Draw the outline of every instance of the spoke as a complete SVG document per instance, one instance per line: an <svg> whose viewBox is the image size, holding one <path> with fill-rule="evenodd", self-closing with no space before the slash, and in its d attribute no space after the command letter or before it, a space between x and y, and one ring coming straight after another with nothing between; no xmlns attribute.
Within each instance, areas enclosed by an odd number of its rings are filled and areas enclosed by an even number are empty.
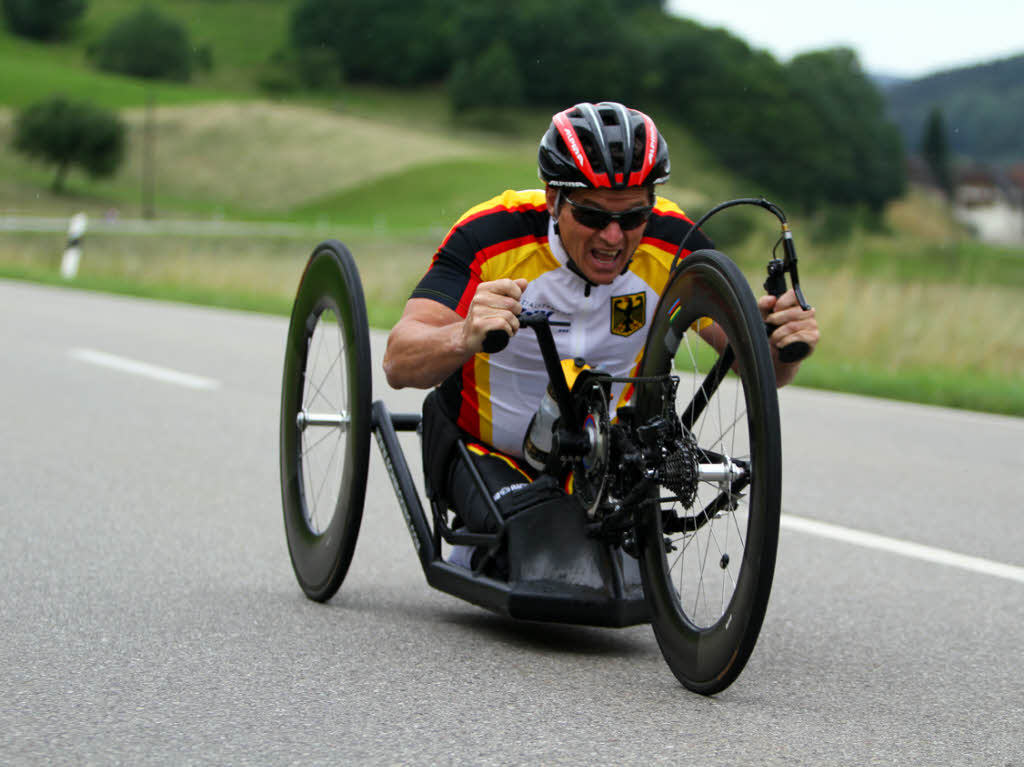
<svg viewBox="0 0 1024 767"><path fill-rule="evenodd" d="M713 528L708 538L704 541L703 554L699 557L698 574L698 594L703 605L702 621L700 622L702 626L708 624L708 616L710 612L707 599L707 593L704 576L707 568L707 559L711 549L711 545L713 541ZM701 551L700 547L698 544L698 555ZM698 606L695 602L695 614ZM713 527L713 522L709 527Z"/></svg>
<svg viewBox="0 0 1024 767"><path fill-rule="evenodd" d="M310 344L314 348L307 355L306 376L308 393L312 387L312 395L307 404L312 404L315 400L319 387L316 382L317 374L322 357L322 353L324 344L324 334L321 329L321 322L323 315L317 317L317 323L314 327L309 340Z"/></svg>
<svg viewBox="0 0 1024 767"><path fill-rule="evenodd" d="M319 484L319 487L314 490L314 483L313 470L314 458L313 451L334 433L329 431L315 442L304 449L302 453L304 467L306 476L307 502L311 502L311 507L308 511L311 526L318 535L322 531L316 522L320 508L320 500L323 488L331 472L331 465L341 439L340 434L332 449L328 459L326 469L323 469L323 478ZM316 461L318 471L322 468L320 461ZM312 498L309 497L309 491L313 491ZM318 451L316 455L321 455Z"/></svg>
<svg viewBox="0 0 1024 767"><path fill-rule="evenodd" d="M735 529L741 547L745 550L746 546L746 539L744 532L739 523L739 515L735 511L729 513L732 520L732 525ZM749 508L746 514L749 524Z"/></svg>
<svg viewBox="0 0 1024 767"><path fill-rule="evenodd" d="M723 546L719 540L715 530L714 520L709 526L709 543L713 541L718 552L719 560L717 566L721 569L720 565L722 555L728 553L728 548ZM722 595L720 598L719 607L713 622L718 620L723 610L724 606L725 576L723 577L722 590ZM731 578L731 576L727 571L724 575ZM726 524L726 533L728 534L729 527Z"/></svg>
<svg viewBox="0 0 1024 767"><path fill-rule="evenodd" d="M324 385L328 380L334 368L335 363L340 359L341 355L340 349L338 353L328 366L328 368L318 383L311 381L314 389L312 397L307 404L312 405L318 397L324 401L329 409L340 411L340 408L335 406L323 391Z"/></svg>
<svg viewBox="0 0 1024 767"><path fill-rule="evenodd" d="M745 405L741 412L741 409L739 403L739 397L742 386L742 376L740 381L734 388L734 413L742 413L741 416L745 415L746 410ZM729 451L734 455L736 454L736 450L735 441L737 436L738 430L735 429L736 421L731 428L732 436L732 443Z"/></svg>
<svg viewBox="0 0 1024 767"><path fill-rule="evenodd" d="M319 532L315 523L315 506L312 510L309 507L310 500L308 496L308 490L312 485L309 462L305 460L300 456L300 461L302 465L303 483L302 490L304 505L306 506L305 513L307 520L307 526L315 533Z"/></svg>
<svg viewBox="0 0 1024 767"><path fill-rule="evenodd" d="M727 436L733 433L737 424L747 416L745 410L742 412L737 414L736 418L730 423L728 427L721 429L721 433L714 442L708 445L705 449L709 450L723 443ZM719 422L721 426L721 416Z"/></svg>
<svg viewBox="0 0 1024 767"><path fill-rule="evenodd" d="M333 464L334 458L338 451L338 448L341 442L340 435L339 438L334 444L330 455L328 459L326 468L316 496L316 505L319 510L319 501L328 480L331 476L331 469Z"/></svg>
<svg viewBox="0 0 1024 767"><path fill-rule="evenodd" d="M306 456L319 445L331 436L336 431L332 429L327 431L313 443L304 448L302 455L304 457Z"/></svg>

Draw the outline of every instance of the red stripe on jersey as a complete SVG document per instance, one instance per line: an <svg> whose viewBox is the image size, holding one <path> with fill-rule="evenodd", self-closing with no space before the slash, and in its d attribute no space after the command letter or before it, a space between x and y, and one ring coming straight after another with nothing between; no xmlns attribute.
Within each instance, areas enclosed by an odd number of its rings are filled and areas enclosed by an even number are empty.
<svg viewBox="0 0 1024 767"><path fill-rule="evenodd" d="M547 241L547 237L539 238L533 235L524 235L526 236L500 242L478 251L470 267L472 274L459 300L456 311L460 316L465 317L468 312L470 302L475 294L477 287L483 280L482 273L484 264L490 259L527 244Z"/></svg>
<svg viewBox="0 0 1024 767"><path fill-rule="evenodd" d="M684 221L689 224L693 222L683 213L675 210L655 208L654 215L678 219Z"/></svg>
<svg viewBox="0 0 1024 767"><path fill-rule="evenodd" d="M679 243L674 243L654 237L644 236L640 244L646 244L651 245L664 251L673 253L677 252ZM684 256L693 251L684 248L683 254Z"/></svg>
<svg viewBox="0 0 1024 767"><path fill-rule="evenodd" d="M506 212L511 213L533 211L546 211L546 204L534 205L524 203L520 205L510 207L502 205L497 205L477 212L458 220L443 240L440 247L444 247L457 229L466 224L475 220L501 212Z"/></svg>
<svg viewBox="0 0 1024 767"><path fill-rule="evenodd" d="M478 391L475 378L475 367L474 360L472 359L462 366L462 385L460 411L457 420L457 425L462 429L472 435L480 435L480 424Z"/></svg>
<svg viewBox="0 0 1024 767"><path fill-rule="evenodd" d="M468 310L477 288L481 281L478 270L474 268L472 276L468 280L464 290L455 309L456 313L461 317L465 318L468 314Z"/></svg>

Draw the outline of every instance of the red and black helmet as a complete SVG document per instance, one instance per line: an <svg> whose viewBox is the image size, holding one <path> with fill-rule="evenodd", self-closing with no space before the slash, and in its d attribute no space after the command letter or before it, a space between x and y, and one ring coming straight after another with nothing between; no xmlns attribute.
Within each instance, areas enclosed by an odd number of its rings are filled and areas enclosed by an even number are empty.
<svg viewBox="0 0 1024 767"><path fill-rule="evenodd" d="M551 124L541 140L538 154L539 176L544 182L553 187L618 189L663 183L669 179L670 165L667 143L658 131L652 119L645 114L615 102L602 102L597 104L581 103L553 116Z"/></svg>

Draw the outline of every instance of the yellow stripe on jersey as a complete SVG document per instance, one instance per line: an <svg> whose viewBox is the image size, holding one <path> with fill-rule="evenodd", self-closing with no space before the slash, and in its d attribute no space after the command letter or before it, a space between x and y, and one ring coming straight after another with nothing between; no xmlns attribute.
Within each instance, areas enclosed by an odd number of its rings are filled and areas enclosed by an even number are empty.
<svg viewBox="0 0 1024 767"><path fill-rule="evenodd" d="M493 417L491 405L489 371L490 373L489 354L479 353L474 358L474 378L476 391L477 409L479 420L479 438L491 445L493 438Z"/></svg>
<svg viewBox="0 0 1024 767"><path fill-rule="evenodd" d="M500 208L512 210L525 206L546 206L546 193L542 190L530 190L520 191L508 189L502 193L471 208L460 217L452 228L456 228L463 222L484 212Z"/></svg>
<svg viewBox="0 0 1024 767"><path fill-rule="evenodd" d="M517 278L524 278L531 281L550 271L559 268L560 264L548 247L543 247L534 242L520 247L514 247L490 258L485 261L481 273L481 281L490 281L513 275Z"/></svg>
<svg viewBox="0 0 1024 767"><path fill-rule="evenodd" d="M635 385L629 382L623 389L617 403L616 408L629 405L635 393ZM643 348L637 354L634 360L634 364L629 375L632 377L638 377L643 354Z"/></svg>
<svg viewBox="0 0 1024 767"><path fill-rule="evenodd" d="M669 254L665 251L648 243L642 243L637 250L649 254L651 258L634 259L629 271L635 274L647 284L655 293L660 295L668 281L670 267L674 253Z"/></svg>
<svg viewBox="0 0 1024 767"><path fill-rule="evenodd" d="M532 483L533 479L511 458L502 453L488 449L482 445L475 443L468 443L466 446L468 451L480 456L490 456L503 461L509 466L521 474L527 481Z"/></svg>

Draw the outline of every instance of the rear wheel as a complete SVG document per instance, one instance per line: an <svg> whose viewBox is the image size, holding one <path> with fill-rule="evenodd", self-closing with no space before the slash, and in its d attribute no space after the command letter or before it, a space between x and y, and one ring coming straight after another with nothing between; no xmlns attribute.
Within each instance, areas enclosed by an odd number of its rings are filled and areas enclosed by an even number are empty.
<svg viewBox="0 0 1024 767"><path fill-rule="evenodd" d="M645 420L666 412L666 397L674 398L671 409L681 422L687 447L698 469L694 488L659 488L657 501L642 514L637 529L643 581L657 641L671 670L687 688L705 694L718 693L734 681L746 664L757 640L771 588L777 546L781 491L781 442L774 370L762 318L747 282L734 263L717 251L700 251L686 258L666 289L656 311L642 361L641 376L679 376L677 388L640 384L636 402L638 413Z"/></svg>
<svg viewBox="0 0 1024 767"><path fill-rule="evenodd" d="M343 244L328 240L317 247L307 263L293 306L285 354L280 421L280 464L283 510L288 547L295 574L307 597L324 602L335 594L348 571L360 526L365 494L371 426L371 389L369 335L361 282L353 258Z"/></svg>

